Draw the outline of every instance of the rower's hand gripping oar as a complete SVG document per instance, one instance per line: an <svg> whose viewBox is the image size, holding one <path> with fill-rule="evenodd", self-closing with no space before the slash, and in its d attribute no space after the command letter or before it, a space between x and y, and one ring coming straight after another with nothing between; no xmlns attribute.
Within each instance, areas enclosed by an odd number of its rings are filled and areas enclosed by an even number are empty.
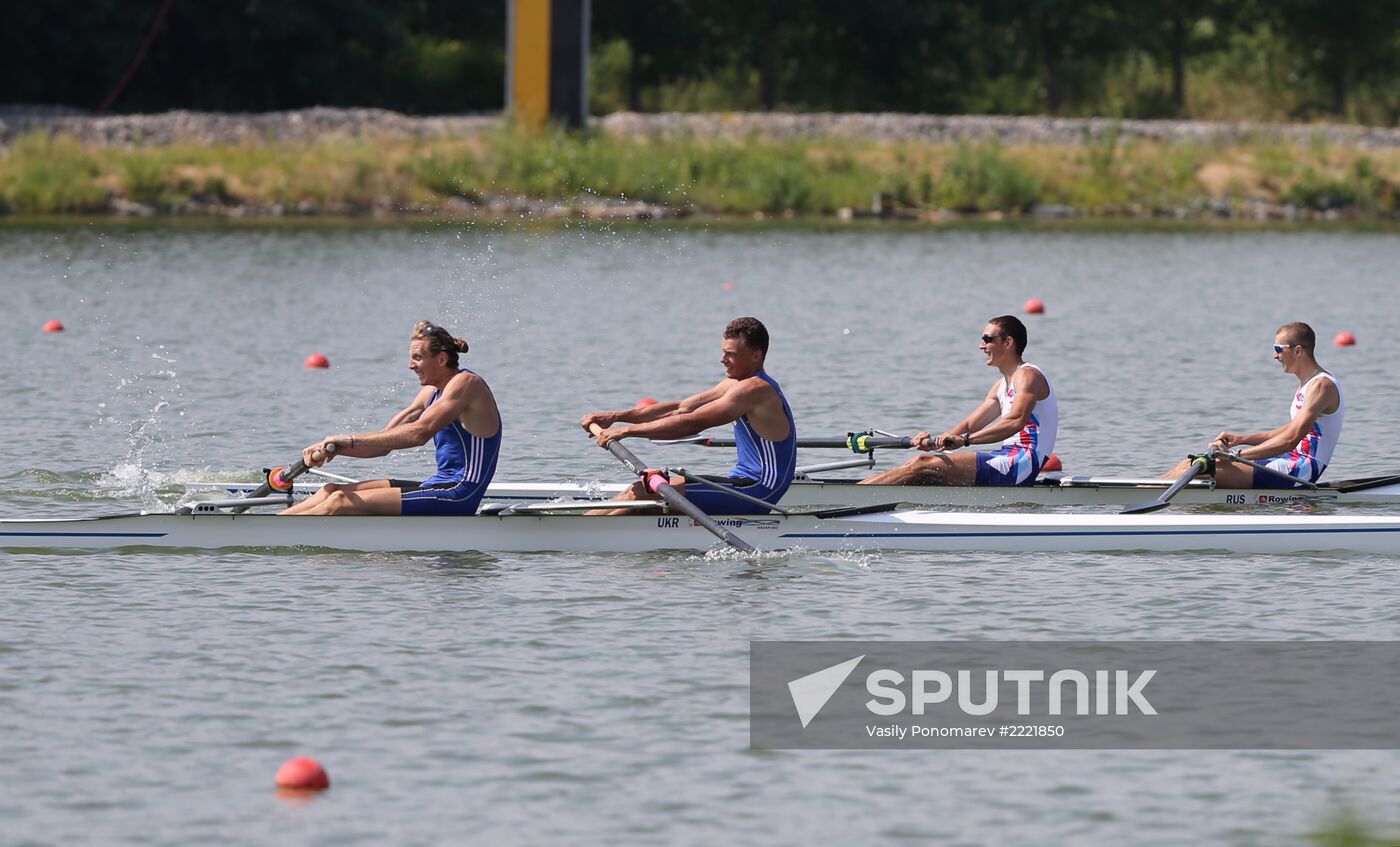
<svg viewBox="0 0 1400 847"><path fill-rule="evenodd" d="M1214 469L1214 459L1211 452L1204 455L1190 456L1191 463L1183 474L1155 500L1128 506L1120 513L1125 515L1149 513L1166 507L1174 496L1197 476L1203 473L1210 474Z"/></svg>
<svg viewBox="0 0 1400 847"><path fill-rule="evenodd" d="M690 517L698 524L733 548L745 553L756 553L755 548L718 524L671 486L664 475L659 473L648 473L648 468L629 450L615 440L606 447L615 457L640 477L648 489L659 495L673 508ZM603 429L596 423L589 426L590 433L596 437Z"/></svg>
<svg viewBox="0 0 1400 847"><path fill-rule="evenodd" d="M264 482L246 498L251 500L269 496L274 492L290 492L293 486L293 480L310 470L303 460L299 459L290 466L274 468L266 472ZM327 454L333 454L335 450L335 443L327 443L322 447ZM230 509L233 514L240 514L252 506L243 506Z"/></svg>

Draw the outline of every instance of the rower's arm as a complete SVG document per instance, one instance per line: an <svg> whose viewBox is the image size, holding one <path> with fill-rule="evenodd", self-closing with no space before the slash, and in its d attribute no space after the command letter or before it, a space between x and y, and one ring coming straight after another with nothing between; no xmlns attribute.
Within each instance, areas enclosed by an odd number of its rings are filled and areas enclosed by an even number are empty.
<svg viewBox="0 0 1400 847"><path fill-rule="evenodd" d="M394 417L399 422L374 433L350 434L332 437L338 447L336 453L364 458L383 456L394 450L419 446L428 442L440 431L448 427L486 390L484 381L471 373L459 373L449 381L440 398L429 407L423 399L424 406L415 413L411 413L425 394L429 400L434 392L431 386L424 389L413 405Z"/></svg>
<svg viewBox="0 0 1400 847"><path fill-rule="evenodd" d="M410 405L396 414L389 420L383 429L389 429L404 423L415 421L424 411L434 391L430 386L421 390Z"/></svg>
<svg viewBox="0 0 1400 847"><path fill-rule="evenodd" d="M982 402L971 413L948 430L946 434L961 436L971 432L975 432L986 426L994 420L1000 407L996 395L996 384L994 384Z"/></svg>
<svg viewBox="0 0 1400 847"><path fill-rule="evenodd" d="M639 424L651 422L668 416L690 412L722 396L730 380L727 380L712 388L679 401L660 402L625 410L591 413L581 420L582 427L586 430L593 424L606 428L618 423Z"/></svg>
<svg viewBox="0 0 1400 847"><path fill-rule="evenodd" d="M728 381L709 391L681 402L682 407L670 415L629 427L625 431L626 437L643 437L655 439L672 439L689 437L710 428L733 422L753 409L761 401L764 390L772 391L771 387L760 381L746 380L741 382ZM698 398L717 394L716 397L694 408L686 410L685 406Z"/></svg>
<svg viewBox="0 0 1400 847"><path fill-rule="evenodd" d="M1335 384L1330 379L1317 380L1305 397L1303 406L1290 422L1266 434L1266 437L1246 449L1238 451L1242 457L1256 461L1272 457L1293 449L1310 431L1319 417L1329 409L1334 409L1339 400Z"/></svg>
<svg viewBox="0 0 1400 847"><path fill-rule="evenodd" d="M994 414L1000 407L993 394L988 401L996 406L992 411L992 420L971 431L971 443L993 443L1003 441L1026 426L1035 407L1037 394L1043 389L1049 392L1043 375L1031 368L1022 368L1013 376L1012 383L1015 394L1008 413L998 418Z"/></svg>
<svg viewBox="0 0 1400 847"><path fill-rule="evenodd" d="M359 458L377 458L388 454L390 450L372 446L370 439L371 433L345 434L329 437L323 441L335 441L337 455ZM408 406L393 416L379 433L387 432L404 424L416 422L425 410L435 391L433 387L429 386L422 389Z"/></svg>

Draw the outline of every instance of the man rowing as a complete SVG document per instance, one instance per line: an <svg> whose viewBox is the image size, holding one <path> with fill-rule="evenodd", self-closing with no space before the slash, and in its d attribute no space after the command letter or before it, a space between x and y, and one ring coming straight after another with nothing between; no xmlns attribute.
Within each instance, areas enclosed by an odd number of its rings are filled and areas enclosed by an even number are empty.
<svg viewBox="0 0 1400 847"><path fill-rule="evenodd" d="M1315 483L1330 462L1341 433L1344 417L1344 403L1338 379L1319 365L1315 358L1316 333L1307 323L1294 322L1280 326L1274 337L1273 358L1281 364L1283 372L1297 377L1298 387L1291 400L1289 422L1269 431L1249 434L1221 432L1211 444L1211 448L1236 451L1240 457L1262 464L1300 482L1293 482L1250 465L1222 460L1212 463L1215 485L1226 488L1299 488L1301 482ZM1193 460L1188 458L1163 476L1177 478L1189 468Z"/></svg>
<svg viewBox="0 0 1400 847"><path fill-rule="evenodd" d="M986 359L986 365L1000 370L1001 378L993 384L981 404L966 417L936 437L922 431L913 439L914 448L931 454L914 457L900 466L861 481L865 484L907 485L970 485L1007 486L1032 484L1054 446L1058 422L1058 405L1054 389L1043 370L1022 360L1027 343L1027 329L1017 317L1008 315L992 318L983 330L979 347ZM947 453L941 451L1000 442L996 449L988 451Z"/></svg>
<svg viewBox="0 0 1400 847"><path fill-rule="evenodd" d="M596 438L602 448L619 439L638 437L665 439L687 438L715 426L733 423L738 453L736 465L722 478L711 478L715 485L693 484L687 488L683 479L675 478L670 484L707 514L765 514L765 508L727 493L726 487L775 505L793 481L796 455L796 435L792 412L777 382L763 370L770 341L766 327L754 317L740 317L726 325L721 346L725 379L709 389L682 400L636 407L622 411L590 413L580 421L585 431L595 424L603 428ZM622 500L657 499L640 481L617 498Z"/></svg>
<svg viewBox="0 0 1400 847"><path fill-rule="evenodd" d="M421 483L384 479L347 484L328 484L310 498L280 513L284 515L430 515L463 516L474 515L495 471L501 440L501 419L493 394L484 379L459 365L459 354L467 352L468 342L425 320L414 325L409 348L409 365L422 387L410 405L398 413L379 432L331 435L303 450L303 460L308 467L318 467L337 455L370 458L435 441L438 472Z"/></svg>

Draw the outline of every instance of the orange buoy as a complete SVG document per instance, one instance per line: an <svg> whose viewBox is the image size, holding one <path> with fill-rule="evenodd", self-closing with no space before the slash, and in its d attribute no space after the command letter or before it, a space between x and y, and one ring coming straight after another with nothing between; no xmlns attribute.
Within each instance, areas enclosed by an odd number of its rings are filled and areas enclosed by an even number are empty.
<svg viewBox="0 0 1400 847"><path fill-rule="evenodd" d="M655 398L649 397L643 397L636 403L637 407L643 407L653 405L658 402Z"/></svg>
<svg viewBox="0 0 1400 847"><path fill-rule="evenodd" d="M1351 333L1346 331L1342 331L1335 336L1333 341L1334 345L1339 347L1354 346L1356 343L1356 337Z"/></svg>
<svg viewBox="0 0 1400 847"><path fill-rule="evenodd" d="M52 319L43 324L42 329L43 332L48 333L63 332L65 329L64 325L58 319Z"/></svg>
<svg viewBox="0 0 1400 847"><path fill-rule="evenodd" d="M1057 455L1052 453L1046 460L1041 469L1041 473L1055 472L1063 470L1062 462Z"/></svg>
<svg viewBox="0 0 1400 847"><path fill-rule="evenodd" d="M327 357L320 353L312 353L306 359L304 363L305 367L310 368L315 368L324 369L330 367L330 363Z"/></svg>
<svg viewBox="0 0 1400 847"><path fill-rule="evenodd" d="M1043 314L1045 310L1045 305L1043 301L1037 298L1033 298L1026 301L1024 307L1024 311L1029 314Z"/></svg>
<svg viewBox="0 0 1400 847"><path fill-rule="evenodd" d="M329 788L330 783L327 773L319 762L307 756L298 756L284 762L276 773L275 782L279 789L302 792L322 791Z"/></svg>
<svg viewBox="0 0 1400 847"><path fill-rule="evenodd" d="M732 291L736 288L735 284L731 281L725 281L722 285L722 289L725 291Z"/></svg>

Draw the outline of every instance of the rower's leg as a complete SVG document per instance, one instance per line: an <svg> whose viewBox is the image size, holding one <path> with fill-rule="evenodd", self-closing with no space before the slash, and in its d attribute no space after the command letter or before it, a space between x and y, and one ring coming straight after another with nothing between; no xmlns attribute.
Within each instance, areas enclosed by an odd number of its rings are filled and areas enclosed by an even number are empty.
<svg viewBox="0 0 1400 847"><path fill-rule="evenodd" d="M332 495L342 492L352 492L374 490L388 488L392 485L389 480L371 480L347 484L330 483L325 485L309 498L279 513L285 515L327 514L325 504Z"/></svg>
<svg viewBox="0 0 1400 847"><path fill-rule="evenodd" d="M327 495L316 508L297 513L304 515L400 515L402 511L402 492L397 488L393 488L386 485L374 488L343 486Z"/></svg>
<svg viewBox="0 0 1400 847"><path fill-rule="evenodd" d="M1254 480L1253 469L1249 466L1218 459L1215 463L1214 483L1218 488L1245 489L1254 487ZM1191 467L1191 460L1186 459L1160 477L1167 479L1177 479Z"/></svg>
<svg viewBox="0 0 1400 847"><path fill-rule="evenodd" d="M643 481L639 480L613 499L624 501L647 500L660 500L658 496L645 487ZM601 508L585 512L586 516L606 516L647 513L651 510L639 511L635 509L611 509ZM669 483L680 493L684 493L684 479L679 477L672 477Z"/></svg>
<svg viewBox="0 0 1400 847"><path fill-rule="evenodd" d="M1254 469L1248 465L1222 460L1217 460L1215 467L1214 479L1217 487L1235 489L1250 488L1254 487Z"/></svg>
<svg viewBox="0 0 1400 847"><path fill-rule="evenodd" d="M1168 479L1175 479L1180 477L1191 465L1191 460L1189 459L1183 459L1180 463L1161 475L1159 478Z"/></svg>
<svg viewBox="0 0 1400 847"><path fill-rule="evenodd" d="M861 480L861 484L910 485L973 485L976 480L976 454L972 452L938 453L916 456L896 468Z"/></svg>

